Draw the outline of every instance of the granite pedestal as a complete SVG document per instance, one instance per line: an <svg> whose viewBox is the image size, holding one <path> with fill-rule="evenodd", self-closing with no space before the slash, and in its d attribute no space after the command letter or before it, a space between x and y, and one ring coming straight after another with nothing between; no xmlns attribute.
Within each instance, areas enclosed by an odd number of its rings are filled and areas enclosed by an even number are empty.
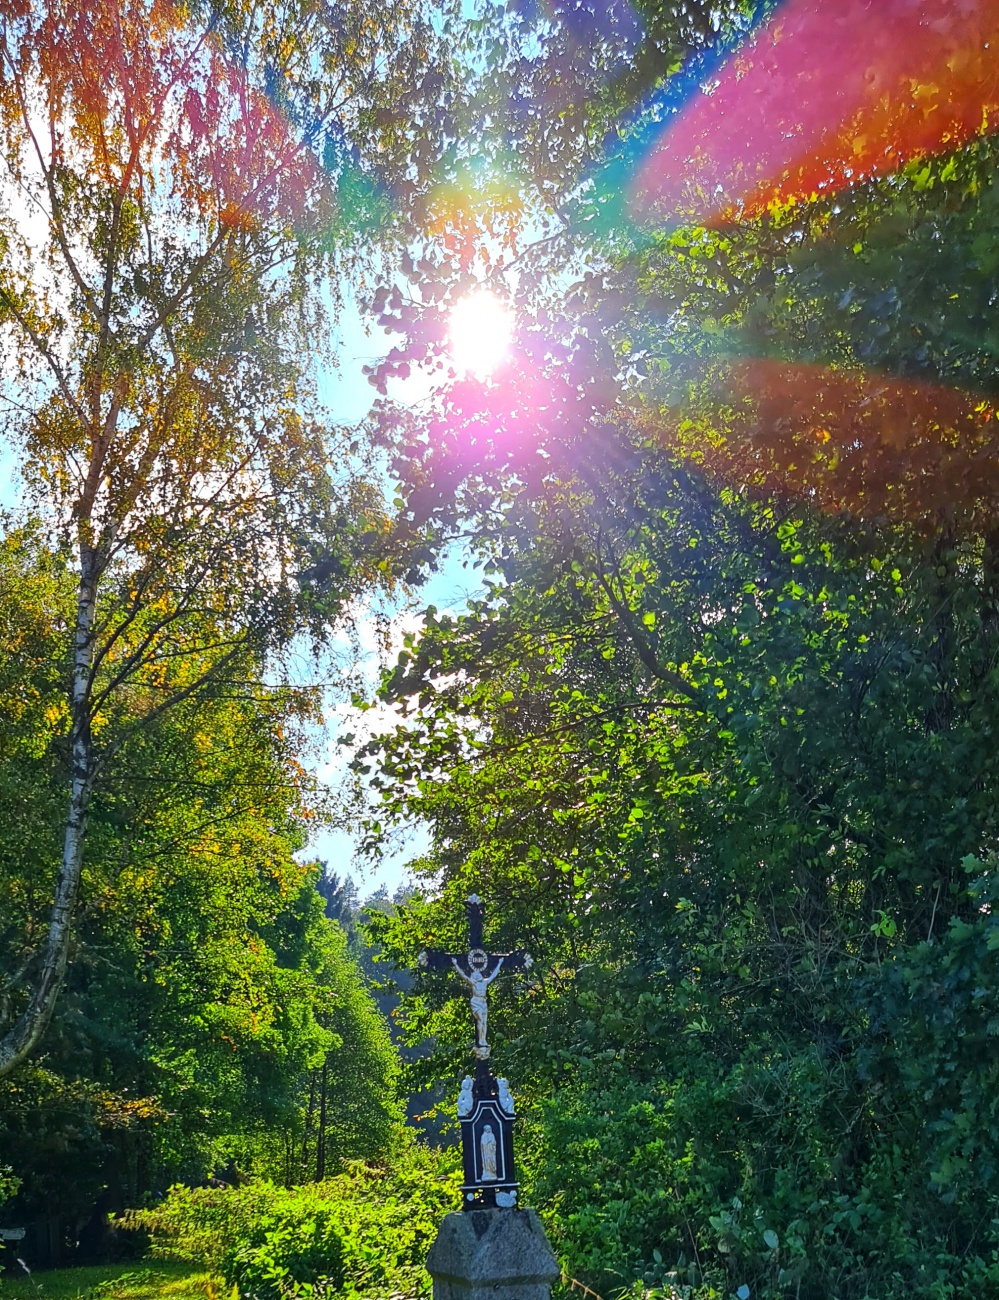
<svg viewBox="0 0 999 1300"><path fill-rule="evenodd" d="M561 1273L546 1238L540 1219L533 1209L502 1209L496 1208L451 1213L444 1220L436 1240L428 1256L426 1267L432 1278L434 1300L550 1300L550 1287Z"/></svg>

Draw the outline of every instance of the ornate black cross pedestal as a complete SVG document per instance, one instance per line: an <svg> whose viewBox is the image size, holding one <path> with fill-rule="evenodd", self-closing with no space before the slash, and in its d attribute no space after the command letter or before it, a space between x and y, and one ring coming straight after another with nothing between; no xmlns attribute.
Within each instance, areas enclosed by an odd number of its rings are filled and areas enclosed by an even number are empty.
<svg viewBox="0 0 999 1300"><path fill-rule="evenodd" d="M550 1300L551 1285L560 1274L539 1218L533 1210L516 1208L517 1188L513 1157L514 1103L505 1079L494 1077L489 1065L490 1050L487 1039L488 987L502 970L530 969L531 959L525 951L493 955L483 948L484 904L474 894L466 902L469 931L469 950L465 955L429 950L419 955L422 967L437 970L453 968L469 986L475 1027L475 1075L465 1077L458 1100L464 1164L463 1210L472 1212L447 1214L426 1262L433 1281L433 1300Z"/></svg>
<svg viewBox="0 0 999 1300"><path fill-rule="evenodd" d="M502 954L488 953L483 946L484 903L474 894L466 902L470 948L463 955L428 949L420 954L420 965L429 970L454 969L469 986L476 1031L474 1050L476 1058L475 1075L464 1078L458 1102L458 1114L461 1126L464 1170L463 1209L470 1210L496 1207L511 1208L516 1204L518 1185L514 1169L513 1146L514 1101L506 1080L494 1076L489 1065L490 1049L487 1039L488 1006L487 999L488 987L502 971L529 970L532 958L523 950Z"/></svg>

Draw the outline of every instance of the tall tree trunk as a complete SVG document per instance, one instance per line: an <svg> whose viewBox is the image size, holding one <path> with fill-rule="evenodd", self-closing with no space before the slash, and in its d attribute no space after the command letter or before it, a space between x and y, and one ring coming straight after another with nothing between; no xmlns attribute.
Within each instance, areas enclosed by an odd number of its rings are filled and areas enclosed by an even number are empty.
<svg viewBox="0 0 999 1300"><path fill-rule="evenodd" d="M320 1181L325 1177L326 1157L327 1088L328 1062L324 1061L321 1074L319 1129L317 1141L316 1164L316 1181Z"/></svg>
<svg viewBox="0 0 999 1300"><path fill-rule="evenodd" d="M90 711L90 689L94 652L93 630L97 596L97 557L92 547L82 546L75 630L70 743L72 779L61 866L46 941L40 960L40 968L29 1003L0 1042L0 1077L10 1073L33 1051L50 1022L66 972L72 932L72 925L81 872L89 806L93 785L94 769Z"/></svg>
<svg viewBox="0 0 999 1300"><path fill-rule="evenodd" d="M300 1175L303 1180L308 1178L308 1154L315 1113L317 1070L309 1070L309 1099L303 1131L300 1160Z"/></svg>

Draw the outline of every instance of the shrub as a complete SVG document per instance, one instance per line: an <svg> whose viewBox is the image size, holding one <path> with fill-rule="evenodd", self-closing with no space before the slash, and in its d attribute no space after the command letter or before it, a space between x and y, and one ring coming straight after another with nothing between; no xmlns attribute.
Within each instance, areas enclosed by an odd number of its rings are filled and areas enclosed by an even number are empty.
<svg viewBox="0 0 999 1300"><path fill-rule="evenodd" d="M318 1286L321 1291L340 1290L344 1282L345 1268L344 1251L336 1204L324 1199L321 1187L276 1195L271 1205L261 1210L250 1224L246 1237L231 1247L222 1257L220 1270L226 1281L237 1286L240 1295L259 1300L279 1300L288 1295L312 1296Z"/></svg>
<svg viewBox="0 0 999 1300"><path fill-rule="evenodd" d="M17 1192L20 1184L20 1180L14 1176L13 1172L8 1165L0 1165L0 1206Z"/></svg>
<svg viewBox="0 0 999 1300"><path fill-rule="evenodd" d="M262 1180L231 1188L173 1188L157 1209L132 1213L129 1224L150 1230L155 1251L195 1259L237 1286L242 1300L285 1300L337 1293L349 1298L389 1294L419 1296L429 1294L429 1280L423 1265L441 1218L458 1205L460 1176L453 1154L413 1148L389 1170L354 1163L333 1179L288 1190Z"/></svg>

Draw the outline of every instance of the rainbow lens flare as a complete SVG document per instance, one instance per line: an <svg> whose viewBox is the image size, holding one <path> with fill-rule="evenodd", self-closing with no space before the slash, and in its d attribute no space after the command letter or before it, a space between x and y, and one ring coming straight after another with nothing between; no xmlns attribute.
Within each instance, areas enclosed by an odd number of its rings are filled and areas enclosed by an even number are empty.
<svg viewBox="0 0 999 1300"><path fill-rule="evenodd" d="M692 96L655 139L632 181L632 209L639 219L716 221L758 214L769 206L842 189L876 175L890 174L919 156L955 149L999 124L999 0L786 0Z"/></svg>

